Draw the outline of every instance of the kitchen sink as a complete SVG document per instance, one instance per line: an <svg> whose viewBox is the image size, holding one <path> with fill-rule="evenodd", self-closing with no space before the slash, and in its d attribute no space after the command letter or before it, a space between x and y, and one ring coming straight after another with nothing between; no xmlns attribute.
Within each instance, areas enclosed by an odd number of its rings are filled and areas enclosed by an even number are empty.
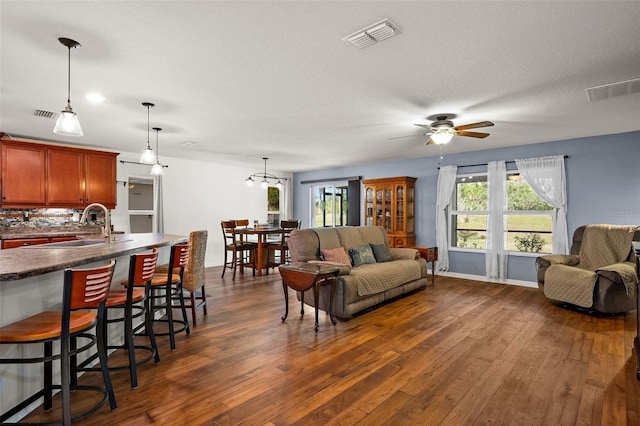
<svg viewBox="0 0 640 426"><path fill-rule="evenodd" d="M94 246L99 245L106 244L105 239L77 239L79 240L74 240L44 244L25 246L22 248L36 248L40 249L55 248L77 248ZM117 240L114 242L120 242L131 241L130 239L122 240L115 239Z"/></svg>

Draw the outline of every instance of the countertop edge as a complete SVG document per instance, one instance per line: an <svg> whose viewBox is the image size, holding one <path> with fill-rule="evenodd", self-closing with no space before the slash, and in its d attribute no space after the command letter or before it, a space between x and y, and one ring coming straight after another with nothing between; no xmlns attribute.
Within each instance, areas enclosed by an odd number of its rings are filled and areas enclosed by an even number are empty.
<svg viewBox="0 0 640 426"><path fill-rule="evenodd" d="M143 251L156 247L166 246L188 241L188 237L184 236L165 234L125 234L132 240L96 246L89 248L21 248L0 250L0 281L13 281L41 275L108 259L124 256ZM24 255L29 252L29 256Z"/></svg>

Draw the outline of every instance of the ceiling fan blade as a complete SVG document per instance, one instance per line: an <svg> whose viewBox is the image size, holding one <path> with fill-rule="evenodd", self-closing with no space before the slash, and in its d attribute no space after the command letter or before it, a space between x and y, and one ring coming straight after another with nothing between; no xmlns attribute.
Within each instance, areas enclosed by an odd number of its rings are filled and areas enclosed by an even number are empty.
<svg viewBox="0 0 640 426"><path fill-rule="evenodd" d="M479 132L459 131L455 133L459 136L464 136L478 138L485 138L490 135L487 133Z"/></svg>
<svg viewBox="0 0 640 426"><path fill-rule="evenodd" d="M421 127L426 129L431 130L431 126L427 124L413 124L416 126Z"/></svg>
<svg viewBox="0 0 640 426"><path fill-rule="evenodd" d="M433 140L434 139L429 138L429 139L425 145L427 145L427 146L432 144L436 144L435 143Z"/></svg>
<svg viewBox="0 0 640 426"><path fill-rule="evenodd" d="M453 129L458 131L462 130L466 130L476 128L492 126L494 125L494 123L489 121L484 121L480 122L463 125L453 127Z"/></svg>
<svg viewBox="0 0 640 426"><path fill-rule="evenodd" d="M388 138L388 140L392 140L405 138L414 137L425 136L421 134L417 134L415 135L411 135L396 137Z"/></svg>
<svg viewBox="0 0 640 426"><path fill-rule="evenodd" d="M429 132L425 133L412 135L403 136L390 138L387 140L391 140L405 138L413 137L428 136L432 134L431 132Z"/></svg>

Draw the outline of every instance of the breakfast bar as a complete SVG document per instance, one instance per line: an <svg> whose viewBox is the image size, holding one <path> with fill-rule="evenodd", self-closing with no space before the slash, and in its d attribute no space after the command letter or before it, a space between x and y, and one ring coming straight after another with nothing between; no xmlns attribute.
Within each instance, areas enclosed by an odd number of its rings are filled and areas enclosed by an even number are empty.
<svg viewBox="0 0 640 426"><path fill-rule="evenodd" d="M64 268L88 268L105 264L112 259L116 259L116 268L112 282L112 288L128 278L129 255L149 250L155 247L159 248L159 263L167 263L170 245L188 241L187 236L149 233L143 234L123 234L117 235L115 242L108 243L103 239L94 236L79 240L0 250L0 327L46 310L57 310L61 307ZM3 365L0 368L0 412L4 412L10 407L34 393L42 386L42 373L40 365L27 366ZM12 345L2 345L0 354L14 354L21 351L30 356L41 350L40 346L26 349ZM121 339L122 333L114 329L114 333L108 335L113 339Z"/></svg>

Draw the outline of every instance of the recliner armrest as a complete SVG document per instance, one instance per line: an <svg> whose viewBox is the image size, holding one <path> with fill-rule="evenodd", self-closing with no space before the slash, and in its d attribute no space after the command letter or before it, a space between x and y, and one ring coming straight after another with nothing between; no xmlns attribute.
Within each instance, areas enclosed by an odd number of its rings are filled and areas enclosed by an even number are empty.
<svg viewBox="0 0 640 426"><path fill-rule="evenodd" d="M547 255L536 258L536 265L537 269L544 268L548 267L553 264L559 264L571 266L574 266L578 264L580 259L578 255Z"/></svg>

